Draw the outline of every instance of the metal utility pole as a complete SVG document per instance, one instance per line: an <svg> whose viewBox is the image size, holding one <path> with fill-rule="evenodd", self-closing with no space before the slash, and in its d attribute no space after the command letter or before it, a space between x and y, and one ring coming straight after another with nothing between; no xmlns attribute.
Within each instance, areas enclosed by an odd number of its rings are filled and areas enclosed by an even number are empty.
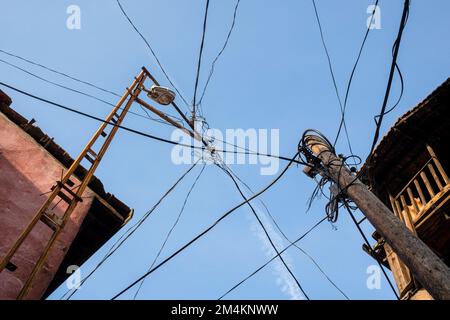
<svg viewBox="0 0 450 320"><path fill-rule="evenodd" d="M26 298L33 285L35 278L43 268L53 246L79 202L83 201L82 196L90 181L124 119L134 102L138 103L158 116L168 123L182 130L192 137L198 138L198 134L187 129L181 124L173 120L164 113L138 97L143 91L147 92L150 98L163 105L172 104L185 121L190 122L182 112L173 102L175 94L167 88L160 87L155 79L144 66L142 70L120 99L81 152L59 181L55 183L48 198L37 211L27 226L21 233L18 238L0 262L0 273L6 268L24 242L40 221L46 225L52 232L32 270L29 274L17 298L22 299ZM80 166L83 159L88 160L87 172L84 177L78 177L74 174ZM145 89L145 82L148 78L154 85L149 89ZM79 185L74 187L74 181L79 181Z"/></svg>
<svg viewBox="0 0 450 320"><path fill-rule="evenodd" d="M330 148L327 142L322 138L316 135L306 135L304 141L305 147L309 148L317 159L320 160L320 168L317 168L317 172L324 176L330 178L339 186L339 190L343 191L354 202L380 234L384 237L386 241L410 270L415 277L420 283L435 299L444 300L450 300L450 269L425 243L411 232L368 188L353 174L349 170L340 158L336 156Z"/></svg>

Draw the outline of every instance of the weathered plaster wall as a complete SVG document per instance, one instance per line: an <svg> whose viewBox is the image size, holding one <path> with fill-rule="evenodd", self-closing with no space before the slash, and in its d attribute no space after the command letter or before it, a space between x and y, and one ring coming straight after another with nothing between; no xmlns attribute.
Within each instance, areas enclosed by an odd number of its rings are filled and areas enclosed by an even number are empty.
<svg viewBox="0 0 450 320"><path fill-rule="evenodd" d="M46 194L61 176L61 172L66 169L57 160L20 128L0 113L0 256L4 256L35 213L46 199ZM6 270L0 273L0 299L15 299L20 290L27 275L32 269L52 231L40 221L37 226L11 261L19 268L13 272ZM30 299L39 299L47 288L78 231L92 203L93 192L88 188L83 195L83 202L79 203L62 233L56 242L42 271L36 278L35 284L28 297ZM61 212L62 204L59 204L54 212ZM74 181L77 186L79 181Z"/></svg>

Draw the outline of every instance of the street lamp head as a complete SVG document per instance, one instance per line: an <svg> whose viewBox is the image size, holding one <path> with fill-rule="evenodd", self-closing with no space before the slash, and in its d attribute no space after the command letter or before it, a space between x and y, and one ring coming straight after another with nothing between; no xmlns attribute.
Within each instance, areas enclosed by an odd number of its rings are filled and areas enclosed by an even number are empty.
<svg viewBox="0 0 450 320"><path fill-rule="evenodd" d="M154 85L149 89L151 90L146 90L148 94L148 97L160 104L163 105L167 105L171 104L174 100L176 95L173 91L167 88L159 86Z"/></svg>

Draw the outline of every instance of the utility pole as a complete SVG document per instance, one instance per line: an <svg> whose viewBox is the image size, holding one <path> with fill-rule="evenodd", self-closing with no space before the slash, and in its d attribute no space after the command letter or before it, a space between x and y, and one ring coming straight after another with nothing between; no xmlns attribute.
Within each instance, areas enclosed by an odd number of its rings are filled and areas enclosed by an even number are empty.
<svg viewBox="0 0 450 320"><path fill-rule="evenodd" d="M435 299L444 300L450 300L450 269L423 241L416 236L387 208L383 202L379 199L353 174L349 170L340 158L335 155L326 141L321 137L315 135L306 135L304 139L304 146L308 148L319 161L320 159L320 165L315 164L315 170L323 176L330 178L339 186L339 190L349 196L380 234L384 237L386 241L410 270L415 277L420 283Z"/></svg>

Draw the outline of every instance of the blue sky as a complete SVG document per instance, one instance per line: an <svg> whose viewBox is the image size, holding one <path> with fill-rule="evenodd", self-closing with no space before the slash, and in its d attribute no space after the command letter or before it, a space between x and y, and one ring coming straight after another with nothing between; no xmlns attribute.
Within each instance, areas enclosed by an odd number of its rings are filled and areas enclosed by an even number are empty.
<svg viewBox="0 0 450 320"><path fill-rule="evenodd" d="M340 113L310 0L242 0L230 43L219 62L203 103L204 113L211 127L223 130L230 128L280 129L280 154L290 156L294 153L301 134L306 128L315 128L332 138L336 134ZM49 1L3 1L2 8L0 49L12 52L117 92L123 92L144 65L166 86L163 74L143 43L122 15L115 1ZM267 247L259 237L260 232L249 209L244 206L205 237L148 278L138 297L148 299L215 299L267 260ZM204 0L123 0L124 8L151 43L168 73L187 100L192 100L204 11ZM399 116L417 104L448 77L450 45L448 39L450 3L444 0L416 0L412 2L409 22L404 34L398 61L405 80L405 92L400 104L386 119L382 129L383 134ZM153 141L121 131L96 173L108 190L136 210L134 221L140 218L188 167L172 165L170 155L172 146ZM397 33L403 2L380 0L382 29L371 32L353 83L348 106L347 121L354 152L363 158L367 156L375 128L373 118L381 106L389 70L392 44ZM148 268L182 205L184 197L200 168L196 168L133 237L73 296L77 299L109 299L144 272ZM375 263L361 249L362 240L347 215L342 212L334 228L328 223L323 224L300 243L351 299L393 299L393 294L383 278L380 290L369 290L366 285L368 266ZM367 8L374 1L358 0L316 0L338 84L342 96L366 28ZM161 257L166 257L241 200L230 179L213 166L208 165L194 190L181 220ZM305 176L300 167L290 169L284 178L262 197L286 234L294 240L324 215L325 199L316 200L310 211L306 212L307 202L315 183ZM72 155L78 154L99 123L48 106L2 88L13 98L13 108L28 118L35 118L40 127ZM39 81L0 63L0 80L52 100L104 117L109 109L100 103ZM290 299L290 281L274 262L230 295L229 299ZM212 61L222 45L231 22L235 1L211 0L200 87L204 84ZM299 281L312 299L342 299L340 295L307 258L295 249L290 249L286 255ZM234 171L256 191L271 181L272 177L260 175L257 165L234 165ZM114 103L113 97L46 72L0 53L0 58L15 63L50 79L97 95ZM125 125L166 138L170 137L172 129L129 114ZM75 4L81 7L81 30L66 29L67 6ZM86 275L110 247L111 241L81 267ZM339 153L349 154L343 138L336 147ZM391 97L398 96L400 86L396 78ZM64 286L50 297L56 299L65 291ZM373 229L365 222L364 228L369 236ZM131 290L121 298L131 298L135 290Z"/></svg>

